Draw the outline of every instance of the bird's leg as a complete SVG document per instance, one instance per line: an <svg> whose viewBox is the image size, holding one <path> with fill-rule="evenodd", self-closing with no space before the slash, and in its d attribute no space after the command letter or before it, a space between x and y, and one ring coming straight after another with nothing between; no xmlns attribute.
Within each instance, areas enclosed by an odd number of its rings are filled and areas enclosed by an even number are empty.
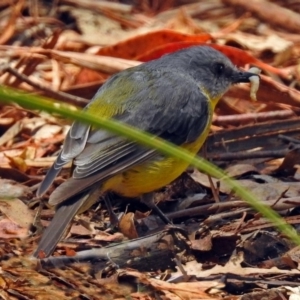
<svg viewBox="0 0 300 300"><path fill-rule="evenodd" d="M110 194L109 192L105 194L103 198L104 198L104 201L109 214L110 221L113 226L117 226L119 222L119 220L116 214L114 213L113 208L111 202L111 192Z"/></svg>
<svg viewBox="0 0 300 300"><path fill-rule="evenodd" d="M145 204L157 214L161 219L164 223L169 224L173 224L166 216L156 205L154 202L154 194L152 193L146 193L141 196L141 201Z"/></svg>

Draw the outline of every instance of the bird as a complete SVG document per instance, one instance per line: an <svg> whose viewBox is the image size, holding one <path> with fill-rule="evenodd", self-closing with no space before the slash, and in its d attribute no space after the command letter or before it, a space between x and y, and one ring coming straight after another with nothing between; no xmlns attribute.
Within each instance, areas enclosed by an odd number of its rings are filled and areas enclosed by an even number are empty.
<svg viewBox="0 0 300 300"><path fill-rule="evenodd" d="M256 74L238 69L225 55L209 46L193 46L163 56L159 58L120 72L109 78L99 89L95 95L83 110L95 116L112 119L132 126L182 147L196 155L205 141L210 129L214 110L219 100L233 84L250 81ZM156 151L112 132L75 121L67 134L60 153L38 188L37 197L43 197L65 164L72 162L72 175L53 191L49 198L49 204L56 207L54 217L44 232L33 255L35 257L47 257L51 255L75 215L88 209L102 196L111 192L129 198L139 198L154 209L152 193L172 182L186 170L188 164L180 159L164 155ZM167 218L162 214L165 222L170 222Z"/></svg>

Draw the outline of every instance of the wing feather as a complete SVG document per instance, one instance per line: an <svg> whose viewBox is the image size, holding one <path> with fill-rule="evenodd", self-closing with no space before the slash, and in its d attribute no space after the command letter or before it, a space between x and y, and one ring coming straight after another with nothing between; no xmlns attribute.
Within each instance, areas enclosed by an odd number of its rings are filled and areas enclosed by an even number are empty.
<svg viewBox="0 0 300 300"><path fill-rule="evenodd" d="M163 138L178 145L196 140L208 123L208 115L210 111L209 100L200 90L196 82L190 77L185 74L171 69L144 71L138 68L127 71L126 83L123 77L118 75L107 82L96 94L97 101L93 101L85 108L95 113L95 108L99 109L99 115L106 116L101 110L105 111L108 105L119 105L123 109L118 109L113 118ZM157 155L155 151L147 149L134 142L118 136L105 130L96 130L75 121L68 135L61 153L53 169L57 171L66 161L73 160L74 168L73 176L53 192L50 199L50 203L55 205L64 201L99 181L104 180L123 170L127 169ZM121 100L111 98L117 89L119 97L124 96ZM148 83L148 88L144 89L144 82ZM49 184L48 173L45 180ZM127 92L129 87L131 92Z"/></svg>
<svg viewBox="0 0 300 300"><path fill-rule="evenodd" d="M84 191L88 189L96 183L98 182L105 181L119 172L124 171L130 168L135 165L139 164L145 161L150 159L154 159L157 154L153 149L148 150L144 149L139 149L141 150L135 152L107 167L102 169L96 173L88 177L77 179L73 177L69 179L58 187L54 191L50 196L49 200L49 204L54 206L59 204L69 199L75 195Z"/></svg>

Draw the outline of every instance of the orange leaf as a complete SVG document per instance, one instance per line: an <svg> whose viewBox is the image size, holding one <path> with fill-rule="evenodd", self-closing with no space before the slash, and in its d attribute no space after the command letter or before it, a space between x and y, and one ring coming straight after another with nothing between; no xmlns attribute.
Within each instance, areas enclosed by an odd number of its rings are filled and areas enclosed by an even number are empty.
<svg viewBox="0 0 300 300"><path fill-rule="evenodd" d="M97 54L102 55L123 58L128 59L132 59L145 53L156 47L167 44L177 42L187 41L194 42L205 42L212 39L211 35L207 34L191 35L179 33L175 31L169 30L158 30L160 31L155 31L142 35L137 36L118 43L116 45L105 47L99 50Z"/></svg>

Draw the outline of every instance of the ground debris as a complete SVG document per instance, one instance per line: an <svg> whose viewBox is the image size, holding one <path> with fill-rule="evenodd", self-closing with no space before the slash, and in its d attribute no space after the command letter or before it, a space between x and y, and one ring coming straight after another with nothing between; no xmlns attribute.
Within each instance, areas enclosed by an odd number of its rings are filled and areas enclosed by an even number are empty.
<svg viewBox="0 0 300 300"><path fill-rule="evenodd" d="M76 217L64 239L60 242L53 257L38 261L29 258L35 248L42 228L48 225L55 212L46 205L50 193L44 196L42 204L34 195L38 185L60 149L71 121L39 111L30 111L16 105L0 105L0 254L1 258L0 297L6 299L173 299L299 299L299 248L274 229L273 225L236 196L230 187L223 182L191 168L175 181L155 194L155 201L175 225L167 229L141 202L113 196L113 209L121 218L119 228L111 228L105 205L100 201L87 212ZM249 101L249 85L237 85L228 91L217 108L209 137L200 154L216 164L243 186L251 190L262 203L272 208L298 231L300 220L299 156L300 132L300 41L299 34L300 6L297 1L242 1L238 0L188 1L37 1L13 0L0 2L1 19L0 50L0 84L53 98L66 104L73 109L85 106L98 89L112 74L182 48L202 44L208 44L224 53L239 67L249 69L253 66L262 70L256 103ZM50 192L70 175L69 164L54 182Z"/></svg>

